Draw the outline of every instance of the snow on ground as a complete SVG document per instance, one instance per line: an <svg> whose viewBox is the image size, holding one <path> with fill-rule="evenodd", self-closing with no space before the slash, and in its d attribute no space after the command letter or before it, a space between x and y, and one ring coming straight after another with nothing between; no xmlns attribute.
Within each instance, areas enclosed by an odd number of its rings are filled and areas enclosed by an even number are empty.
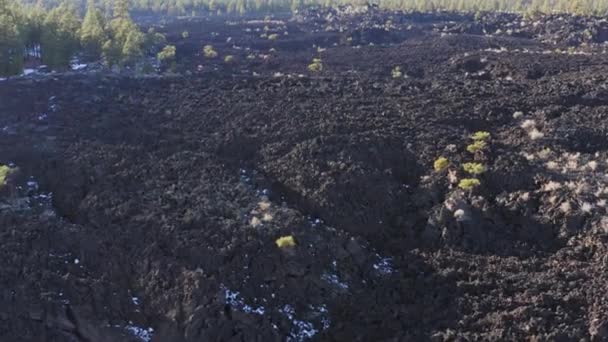
<svg viewBox="0 0 608 342"><path fill-rule="evenodd" d="M132 323L126 326L125 325L125 329L131 333L131 334L139 339L144 342L148 342L152 341L152 338L154 330L153 328L144 328L138 327L132 324Z"/></svg>
<svg viewBox="0 0 608 342"><path fill-rule="evenodd" d="M70 66L73 71L76 71L85 69L87 66L87 64L81 64L75 63L77 64L71 64Z"/></svg>

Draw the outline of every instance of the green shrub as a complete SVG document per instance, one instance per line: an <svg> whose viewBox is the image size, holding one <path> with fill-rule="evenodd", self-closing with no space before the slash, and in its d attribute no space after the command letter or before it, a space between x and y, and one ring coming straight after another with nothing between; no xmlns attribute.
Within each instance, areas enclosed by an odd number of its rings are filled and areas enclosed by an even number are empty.
<svg viewBox="0 0 608 342"><path fill-rule="evenodd" d="M7 176L12 172L12 169L9 167L5 165L0 165L0 188L5 184Z"/></svg>
<svg viewBox="0 0 608 342"><path fill-rule="evenodd" d="M447 158L443 157L439 157L434 163L433 165L436 172L439 172L445 169L449 166L449 162Z"/></svg>
<svg viewBox="0 0 608 342"><path fill-rule="evenodd" d="M164 47L162 51L157 54L157 58L159 62L164 63L166 63L174 60L175 58L176 51L176 47L172 45L168 45Z"/></svg>
<svg viewBox="0 0 608 342"><path fill-rule="evenodd" d="M486 170L485 166L480 163L476 163L472 162L471 163L467 163L463 164L463 168L466 172L470 174L477 175L484 173Z"/></svg>
<svg viewBox="0 0 608 342"><path fill-rule="evenodd" d="M212 45L205 45L203 49L203 53L205 57L205 58L212 59L217 58L218 56L218 54L214 49Z"/></svg>
<svg viewBox="0 0 608 342"><path fill-rule="evenodd" d="M397 79L397 78L401 78L403 75L399 66L397 66L392 69L392 78Z"/></svg>
<svg viewBox="0 0 608 342"><path fill-rule="evenodd" d="M471 153L476 153L484 149L487 145L485 141L481 140L478 140L474 142L474 143L467 146L467 151Z"/></svg>
<svg viewBox="0 0 608 342"><path fill-rule="evenodd" d="M483 131L477 131L470 137L475 141L484 141L490 138L491 134L489 132Z"/></svg>
<svg viewBox="0 0 608 342"><path fill-rule="evenodd" d="M319 72L323 70L323 67L322 60L318 58L314 58L312 63L309 65L308 66L308 70L312 72Z"/></svg>
<svg viewBox="0 0 608 342"><path fill-rule="evenodd" d="M296 244L294 237L291 235L287 236L285 236L278 238L275 242L278 248L285 248L294 247Z"/></svg>
<svg viewBox="0 0 608 342"><path fill-rule="evenodd" d="M460 180L458 185L461 189L466 190L470 190L480 185L481 184L479 180L475 178L469 178Z"/></svg>

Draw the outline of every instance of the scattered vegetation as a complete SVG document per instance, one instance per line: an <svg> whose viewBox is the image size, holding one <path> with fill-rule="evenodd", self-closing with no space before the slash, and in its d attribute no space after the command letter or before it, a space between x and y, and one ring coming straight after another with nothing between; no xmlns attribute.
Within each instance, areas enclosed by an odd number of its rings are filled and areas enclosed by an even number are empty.
<svg viewBox="0 0 608 342"><path fill-rule="evenodd" d="M348 0L314 0L307 2L300 0L257 0L253 1L237 0L218 1L214 0L86 0L73 1L61 0L0 0L0 76L14 75L22 72L24 52L40 54L43 63L54 69L68 68L70 59L78 52L85 51L87 57L94 59L102 56L108 67L134 65L146 50L145 42L150 41L131 20L129 12L146 13L164 13L172 15L197 15L213 13L237 13L297 10L305 6L335 6L361 3ZM498 11L523 12L531 15L538 13L572 13L586 15L593 14L603 16L608 13L608 0L512 0L438 0L422 1L400 0L381 0L377 2L379 7L392 10L419 11L469 11L477 13L476 18L480 19L484 11ZM309 69L314 72L322 71L322 63L312 63ZM396 78L404 76L400 69L395 68L392 76ZM264 33L267 39L276 40L280 35ZM216 53L209 51L206 58L217 58ZM189 38L189 31L184 31L181 38ZM79 17L81 13L85 13L84 18ZM540 134L532 134L537 138Z"/></svg>
<svg viewBox="0 0 608 342"><path fill-rule="evenodd" d="M459 181L458 187L464 190L470 190L480 185L481 184L479 180L475 178L466 178Z"/></svg>
<svg viewBox="0 0 608 342"><path fill-rule="evenodd" d="M474 154L475 153L482 151L487 146L486 142L481 140L478 140L473 143L469 145L466 147L467 151Z"/></svg>
<svg viewBox="0 0 608 342"><path fill-rule="evenodd" d="M275 241L276 245L280 248L283 248L294 247L296 244L294 237L291 235L287 236L284 236L279 238Z"/></svg>
<svg viewBox="0 0 608 342"><path fill-rule="evenodd" d="M309 65L308 66L308 70L312 72L319 72L323 70L323 67L322 60L318 58L314 58L312 63Z"/></svg>
<svg viewBox="0 0 608 342"><path fill-rule="evenodd" d="M5 184L7 176L12 172L12 169L9 167L5 165L0 165L0 187L1 187Z"/></svg>
<svg viewBox="0 0 608 342"><path fill-rule="evenodd" d="M394 10L419 11L469 11L473 12L492 11L524 12L532 14L541 12L548 13L558 12L567 13L606 15L608 6L608 1L604 0L472 0L434 0L424 1L402 0L380 0L375 2L379 7ZM239 0L227 0L223 1L211 0L135 0L133 9L137 11L163 13L174 15L199 15L205 13L236 13L241 14L254 12L284 11L289 10L296 11L306 5L321 6L332 6L352 4L356 5L362 3L351 0L313 0L305 2L301 0L257 0L253 1ZM111 11L111 0L98 0L105 11Z"/></svg>
<svg viewBox="0 0 608 342"><path fill-rule="evenodd" d="M168 45L164 47L162 51L157 54L157 59L162 67L167 68L173 69L174 67L176 51L176 47L172 45Z"/></svg>
<svg viewBox="0 0 608 342"><path fill-rule="evenodd" d="M480 131L476 132L470 137L474 142L466 147L468 152L475 154L485 149L488 143L486 142L491 136L490 132ZM447 176L450 184L454 184L458 183L458 187L465 190L469 190L480 185L481 181L476 178L463 178L458 181L459 177L459 173L455 170L450 170ZM466 162L460 165L466 174L474 176L478 176L486 172L487 170L486 166L478 162ZM442 156L437 159L434 163L434 168L436 172L443 170L449 166L449 162L448 159ZM456 151L455 146L449 150Z"/></svg>
<svg viewBox="0 0 608 342"><path fill-rule="evenodd" d="M483 173L487 170L486 169L484 165L480 163L471 162L469 163L464 163L463 166L464 171L470 174L474 175L478 175Z"/></svg>
<svg viewBox="0 0 608 342"><path fill-rule="evenodd" d="M203 49L203 53L205 57L205 58L212 59L217 58L218 56L218 54L214 49L212 45L205 45Z"/></svg>
<svg viewBox="0 0 608 342"><path fill-rule="evenodd" d="M533 120L528 119L522 122L521 127L523 129L527 132L530 138L530 139L535 140L540 139L544 137L544 133L537 129L536 124L537 123Z"/></svg>
<svg viewBox="0 0 608 342"><path fill-rule="evenodd" d="M485 141L489 139L491 135L489 132L483 131L477 131L470 137L475 141Z"/></svg>
<svg viewBox="0 0 608 342"><path fill-rule="evenodd" d="M392 78L397 79L397 78L401 78L403 75L399 66L395 66L392 70Z"/></svg>
<svg viewBox="0 0 608 342"><path fill-rule="evenodd" d="M529 119L522 122L521 127L522 129L527 130L535 128L536 124L534 120L531 120Z"/></svg>
<svg viewBox="0 0 608 342"><path fill-rule="evenodd" d="M437 172L439 172L445 169L449 166L449 162L447 158L443 157L440 157L436 159L433 166L434 166L434 170Z"/></svg>
<svg viewBox="0 0 608 342"><path fill-rule="evenodd" d="M544 133L540 132L538 129L534 128L528 133L530 138L530 139L535 140L540 139L544 137Z"/></svg>
<svg viewBox="0 0 608 342"><path fill-rule="evenodd" d="M82 52L86 60L96 60L103 59L109 67L116 66L120 67L136 65L145 51L152 47L145 44L154 40L147 37L132 20L129 13L130 0L98 0L62 1L40 0L36 1L22 0L0 0L0 76L8 76L21 73L24 57L35 57L52 69L60 70L68 67L71 59L76 54ZM84 12L84 18L79 17Z"/></svg>
<svg viewBox="0 0 608 342"><path fill-rule="evenodd" d="M256 227L260 226L262 223L260 219L259 218L254 216L254 217L251 218L250 222L251 226L255 228Z"/></svg>

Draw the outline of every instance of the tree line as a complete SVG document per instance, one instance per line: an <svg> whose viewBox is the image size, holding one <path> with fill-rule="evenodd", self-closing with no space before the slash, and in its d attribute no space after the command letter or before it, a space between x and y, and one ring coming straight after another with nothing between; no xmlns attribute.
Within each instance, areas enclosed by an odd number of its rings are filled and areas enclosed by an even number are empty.
<svg viewBox="0 0 608 342"><path fill-rule="evenodd" d="M142 33L131 17L130 13L154 13L174 15L197 15L229 13L266 12L295 10L310 6L331 6L374 3L385 9L411 11L488 11L565 13L606 15L608 11L608 0L143 0L142 0L0 0L0 75L20 74L25 57L32 56L41 59L43 63L54 69L66 68L72 56L79 51L92 60L102 58L109 67L133 65L145 52L157 52L165 43L164 36L153 31ZM170 48L158 56L165 61L176 52Z"/></svg>
<svg viewBox="0 0 608 342"><path fill-rule="evenodd" d="M517 12L567 13L604 15L608 14L608 0L125 0L130 10L140 13L147 12L174 15L201 15L211 13L237 13L285 11L294 10L309 6L327 6L376 4L383 8L395 10L418 11L434 11L438 10L453 11L494 11ZM95 0L95 4L106 18L111 17L114 9L114 0ZM29 5L44 3L45 7L50 8L59 6L63 0L21 0L21 2ZM71 0L74 5L82 11L86 10L86 0Z"/></svg>
<svg viewBox="0 0 608 342"><path fill-rule="evenodd" d="M72 57L79 52L88 60L103 60L109 67L133 65L147 50L158 48L164 44L164 36L152 31L144 34L134 22L129 13L129 0L109 0L112 11L107 16L94 0L87 0L86 10L83 16L77 2L65 0L52 5L40 0L34 4L17 2L13 0L0 0L0 75L12 75L21 73L25 59L29 57L38 58L51 69L63 69L68 67Z"/></svg>
<svg viewBox="0 0 608 342"><path fill-rule="evenodd" d="M182 15L188 15L213 12L226 13L268 12L282 10L294 10L309 6L323 6L327 7L352 4L357 5L362 5L370 3L376 4L383 8L395 10L418 11L434 11L438 10L451 11L492 11L515 12L572 13L584 15L606 15L608 11L608 0L131 0L133 9L139 11L146 11Z"/></svg>

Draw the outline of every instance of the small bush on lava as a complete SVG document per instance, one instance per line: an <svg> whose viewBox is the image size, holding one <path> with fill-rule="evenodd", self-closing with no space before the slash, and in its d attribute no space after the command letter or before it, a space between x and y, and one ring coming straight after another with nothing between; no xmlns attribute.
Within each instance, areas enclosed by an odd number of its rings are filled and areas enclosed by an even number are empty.
<svg viewBox="0 0 608 342"><path fill-rule="evenodd" d="M1 187L5 184L7 176L12 172L12 169L9 167L5 165L0 165L0 187Z"/></svg>
<svg viewBox="0 0 608 342"><path fill-rule="evenodd" d="M482 150L487 146L486 142L481 140L478 140L474 142L474 143L467 146L467 151L471 153L476 153Z"/></svg>
<svg viewBox="0 0 608 342"><path fill-rule="evenodd" d="M447 158L443 157L439 157L434 163L433 165L436 172L439 172L447 168L449 164L449 162Z"/></svg>
<svg viewBox="0 0 608 342"><path fill-rule="evenodd" d="M478 179L474 178L469 178L465 179L462 179L457 186L464 190L470 190L480 185L481 183Z"/></svg>
<svg viewBox="0 0 608 342"><path fill-rule="evenodd" d="M489 132L483 131L477 131L470 137L475 141L484 141L490 138L491 134Z"/></svg>
<svg viewBox="0 0 608 342"><path fill-rule="evenodd" d="M168 64L174 61L175 59L176 51L176 47L172 45L168 45L164 47L162 51L157 54L157 60L162 64Z"/></svg>
<svg viewBox="0 0 608 342"><path fill-rule="evenodd" d="M310 65L308 65L308 70L312 72L319 72L323 70L323 67L322 60L316 57Z"/></svg>
<svg viewBox="0 0 608 342"><path fill-rule="evenodd" d="M463 164L463 168L466 172L470 174L477 175L484 173L486 170L485 166L483 165L484 164L471 162L472 163L465 163Z"/></svg>
<svg viewBox="0 0 608 342"><path fill-rule="evenodd" d="M203 53L205 57L210 59L217 58L218 56L218 54L214 49L212 45L205 45L203 49Z"/></svg>
<svg viewBox="0 0 608 342"><path fill-rule="evenodd" d="M397 78L401 78L403 75L399 66L397 66L392 69L392 78L397 79Z"/></svg>
<svg viewBox="0 0 608 342"><path fill-rule="evenodd" d="M294 237L291 235L287 236L285 236L278 238L275 242L277 246L277 247L282 248L294 247L296 245Z"/></svg>

